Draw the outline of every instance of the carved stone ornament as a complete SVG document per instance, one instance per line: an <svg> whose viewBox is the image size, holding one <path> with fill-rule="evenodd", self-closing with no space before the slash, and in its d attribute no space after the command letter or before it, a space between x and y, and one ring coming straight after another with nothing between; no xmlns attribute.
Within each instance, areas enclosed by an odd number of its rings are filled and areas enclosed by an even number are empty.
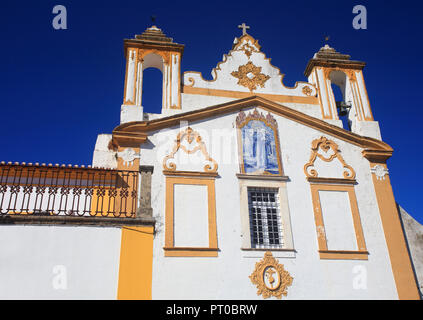
<svg viewBox="0 0 423 320"><path fill-rule="evenodd" d="M140 155L137 153L131 148L127 148L122 151L117 153L118 157L122 158L124 166L132 166L134 161L136 158L140 158Z"/></svg>
<svg viewBox="0 0 423 320"><path fill-rule="evenodd" d="M379 180L385 180L385 177L388 173L389 175L389 170L383 166L379 164L370 169L372 173L374 173L378 181Z"/></svg>
<svg viewBox="0 0 423 320"><path fill-rule="evenodd" d="M173 159L175 155L178 151L180 149L188 154L193 154L199 151L202 153L206 161L212 163L204 165L204 172L217 172L218 164L214 159L210 157L208 153L205 145L200 135L195 131L189 127L183 131L179 132L171 153L163 159L163 169L171 171L176 171L176 164L172 162L168 162L168 160ZM190 146L193 144L193 148L189 149L181 143L186 140Z"/></svg>
<svg viewBox="0 0 423 320"><path fill-rule="evenodd" d="M304 88L303 86L302 92L307 96L311 96L311 95L313 91L310 87L306 86Z"/></svg>
<svg viewBox="0 0 423 320"><path fill-rule="evenodd" d="M334 159L338 159L344 168L343 175L344 179L354 180L356 174L353 168L345 162L336 143L324 137L319 138L321 139L317 139L312 142L312 150L310 160L305 164L304 169L305 174L307 177L318 178L318 173L314 168L314 163L317 157L326 162L330 162L334 160ZM332 150L333 154L329 154L330 150ZM326 154L329 157L325 157ZM322 151L322 153L319 152Z"/></svg>
<svg viewBox="0 0 423 320"><path fill-rule="evenodd" d="M264 256L262 260L256 263L254 272L249 276L252 283L258 288L257 295L262 295L264 299L270 298L271 296L281 299L282 295L287 297L287 288L292 285L293 279L289 272L284 269L284 265L281 264L273 257L271 252L267 251Z"/></svg>
<svg viewBox="0 0 423 320"><path fill-rule="evenodd" d="M239 38L237 42L238 43L235 43L232 50L235 51L243 51L246 56L247 56L249 60L253 52L260 52L260 45L257 43L259 42L250 36L251 35L246 34Z"/></svg>
<svg viewBox="0 0 423 320"><path fill-rule="evenodd" d="M248 121L253 120L257 120L262 121L267 125L271 127L272 129L277 130L278 128L277 122L275 118L270 114L270 112L265 116L260 112L256 109L254 109L254 110L251 114L251 111L247 116L244 111L240 111L236 119L236 124L238 128L242 128Z"/></svg>
<svg viewBox="0 0 423 320"><path fill-rule="evenodd" d="M238 67L238 71L233 71L231 74L233 77L238 78L237 84L241 85L247 88L252 92L254 90L259 86L263 88L265 83L271 77L262 73L261 74L262 67L258 67L254 65L250 60L247 64Z"/></svg>

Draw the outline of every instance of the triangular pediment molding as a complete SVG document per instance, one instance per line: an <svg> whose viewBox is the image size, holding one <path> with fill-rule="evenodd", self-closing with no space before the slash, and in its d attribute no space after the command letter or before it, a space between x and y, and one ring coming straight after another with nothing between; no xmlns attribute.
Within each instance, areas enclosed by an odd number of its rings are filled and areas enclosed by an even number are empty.
<svg viewBox="0 0 423 320"><path fill-rule="evenodd" d="M363 148L363 155L368 158L376 158L380 161L384 161L392 155L393 150L389 145L382 141L372 138L359 135L344 129L290 108L258 96L253 96L246 98L233 101L209 107L167 117L146 121L142 121L130 122L120 125L113 130L113 140L119 145L123 144L128 145L138 145L147 141L147 137L151 132L180 125L180 121L185 121L192 122L240 111L247 108L256 107L260 108L319 131L360 147Z"/></svg>

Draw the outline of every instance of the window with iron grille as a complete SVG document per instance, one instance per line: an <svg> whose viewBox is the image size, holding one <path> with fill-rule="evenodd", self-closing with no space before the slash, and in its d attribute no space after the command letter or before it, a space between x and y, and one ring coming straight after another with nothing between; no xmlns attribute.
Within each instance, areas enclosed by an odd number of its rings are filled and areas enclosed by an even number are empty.
<svg viewBox="0 0 423 320"><path fill-rule="evenodd" d="M250 222L250 230L251 244L252 248L264 248L275 249L283 247L282 226L281 222L278 189L274 188L262 188L248 187L248 202Z"/></svg>

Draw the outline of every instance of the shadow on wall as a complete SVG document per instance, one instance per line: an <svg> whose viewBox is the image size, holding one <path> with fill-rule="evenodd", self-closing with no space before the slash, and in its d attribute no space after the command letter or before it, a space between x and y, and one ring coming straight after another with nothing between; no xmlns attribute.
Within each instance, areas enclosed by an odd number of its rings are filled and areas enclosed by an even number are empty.
<svg viewBox="0 0 423 320"><path fill-rule="evenodd" d="M400 218L405 235L409 253L411 257L414 271L417 283L420 293L420 298L423 299L423 225L420 224L397 203L397 206Z"/></svg>

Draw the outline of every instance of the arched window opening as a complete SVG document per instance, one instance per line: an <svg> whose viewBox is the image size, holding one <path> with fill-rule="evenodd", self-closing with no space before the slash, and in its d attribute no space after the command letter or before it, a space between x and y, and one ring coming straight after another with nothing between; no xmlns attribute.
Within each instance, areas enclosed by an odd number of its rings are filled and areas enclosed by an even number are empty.
<svg viewBox="0 0 423 320"><path fill-rule="evenodd" d="M142 105L144 109L144 112L151 113L162 113L163 85L163 60L161 56L157 54L151 53L143 57L142 94Z"/></svg>
<svg viewBox="0 0 423 320"><path fill-rule="evenodd" d="M162 76L162 72L155 68L149 68L144 70L143 75L142 100L142 104L145 112L150 113L161 113L162 107L162 82L163 84Z"/></svg>

